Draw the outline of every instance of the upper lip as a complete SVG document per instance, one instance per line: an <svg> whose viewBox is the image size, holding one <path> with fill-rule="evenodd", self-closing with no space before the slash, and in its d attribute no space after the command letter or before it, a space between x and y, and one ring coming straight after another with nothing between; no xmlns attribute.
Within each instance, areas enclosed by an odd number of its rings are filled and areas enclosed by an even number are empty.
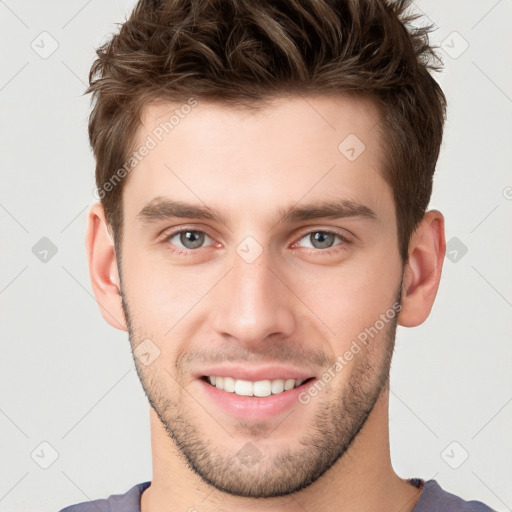
<svg viewBox="0 0 512 512"><path fill-rule="evenodd" d="M259 381L263 380L288 379L298 379L305 380L314 376L313 372L288 366L280 366L272 365L255 367L245 364L239 364L237 365L226 365L212 366L202 370L197 376L199 378L209 376L231 377L237 380Z"/></svg>

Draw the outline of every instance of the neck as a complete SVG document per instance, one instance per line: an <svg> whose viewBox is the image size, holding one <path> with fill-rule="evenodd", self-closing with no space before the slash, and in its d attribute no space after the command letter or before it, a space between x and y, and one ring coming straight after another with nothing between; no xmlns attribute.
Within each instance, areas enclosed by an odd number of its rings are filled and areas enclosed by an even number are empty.
<svg viewBox="0 0 512 512"><path fill-rule="evenodd" d="M153 463L153 477L151 485L143 494L141 500L141 512L165 512L177 510L196 512L249 510L256 512L275 512L285 510L292 512L335 512L364 512L378 510L395 510L401 512L411 512L421 492L396 474L391 465L389 445L388 411L389 391L384 389L363 427L345 454L325 473L316 481L305 489L288 496L264 499L236 497L219 491L202 481L200 477L189 468L173 442L169 437L154 411L150 408L151 435Z"/></svg>

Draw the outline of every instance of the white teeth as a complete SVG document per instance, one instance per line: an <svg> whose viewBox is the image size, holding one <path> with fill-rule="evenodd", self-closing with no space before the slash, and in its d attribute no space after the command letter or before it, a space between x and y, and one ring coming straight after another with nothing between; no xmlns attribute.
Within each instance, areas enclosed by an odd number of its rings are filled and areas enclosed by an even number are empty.
<svg viewBox="0 0 512 512"><path fill-rule="evenodd" d="M287 379L284 384L284 387L285 391L293 388L295 384L295 380L293 379Z"/></svg>
<svg viewBox="0 0 512 512"><path fill-rule="evenodd" d="M255 381L256 382L228 377L210 376L207 380L218 389L222 390L242 396L249 396L264 397L290 390L301 385L306 379L279 379Z"/></svg>
<svg viewBox="0 0 512 512"><path fill-rule="evenodd" d="M235 379L234 379L230 377L225 377L224 380L224 390L228 392L235 392L235 383L236 383Z"/></svg>
<svg viewBox="0 0 512 512"><path fill-rule="evenodd" d="M276 394L280 393L284 391L284 382L286 382L282 379L277 379L272 381L271 386L271 390L272 394Z"/></svg>
<svg viewBox="0 0 512 512"><path fill-rule="evenodd" d="M253 396L253 386L252 382L244 380L236 380L235 385L235 394L245 396Z"/></svg>
<svg viewBox="0 0 512 512"><path fill-rule="evenodd" d="M269 380L265 380L263 381L258 381L253 384L253 392L254 396L260 397L264 397L272 395L271 394L271 381Z"/></svg>

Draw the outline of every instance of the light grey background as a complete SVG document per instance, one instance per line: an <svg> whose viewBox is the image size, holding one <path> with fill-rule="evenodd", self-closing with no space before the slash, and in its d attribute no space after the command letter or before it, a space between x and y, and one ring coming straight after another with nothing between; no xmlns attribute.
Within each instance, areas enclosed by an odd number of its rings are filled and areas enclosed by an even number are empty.
<svg viewBox="0 0 512 512"><path fill-rule="evenodd" d="M89 99L82 96L95 49L133 7L134 1L16 1L0 2L2 63L0 73L2 187L0 193L0 219L2 242L0 271L1 379L0 414L1 448L0 511L53 511L73 503L127 491L133 484L152 479L147 403L133 366L127 335L110 327L101 317L90 286L84 247L86 213L94 200L93 161L86 136ZM431 206L445 213L449 253L436 303L428 322L415 329L399 328L392 377L390 416L392 461L400 477L436 478L444 488L467 499L478 499L499 510L512 510L512 371L512 268L511 264L512 172L512 32L512 0L418 0L414 6L438 26L432 40L442 45L446 71L437 77L449 98L448 120ZM40 252L31 250L43 236L49 238L59 251L54 256Z"/></svg>

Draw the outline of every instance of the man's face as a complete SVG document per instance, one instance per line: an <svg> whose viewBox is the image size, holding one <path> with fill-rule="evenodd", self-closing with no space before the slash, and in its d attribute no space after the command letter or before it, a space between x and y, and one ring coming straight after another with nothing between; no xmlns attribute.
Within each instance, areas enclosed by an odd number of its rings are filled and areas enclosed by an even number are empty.
<svg viewBox="0 0 512 512"><path fill-rule="evenodd" d="M310 485L337 461L360 430L386 385L397 322L388 314L395 309L402 276L392 191L380 174L379 140L376 109L368 100L348 98L282 98L257 111L200 101L167 135L157 128L181 105L154 105L146 109L136 148L152 140L156 143L130 174L123 193L122 296L132 347L148 355L134 358L145 391L162 424L192 468L206 482L223 491L239 496L266 497L287 494ZM321 209L327 204L345 211L345 216L326 215ZM161 205L165 200L182 205L175 217L166 216L172 209ZM221 375L228 390L217 389L206 380ZM305 380L299 387L280 392L288 379ZM216 213L205 219L186 205ZM236 392L271 396L242 396L230 391L234 385ZM348 350L354 355L349 361L344 355ZM330 379L323 373L331 368Z"/></svg>

